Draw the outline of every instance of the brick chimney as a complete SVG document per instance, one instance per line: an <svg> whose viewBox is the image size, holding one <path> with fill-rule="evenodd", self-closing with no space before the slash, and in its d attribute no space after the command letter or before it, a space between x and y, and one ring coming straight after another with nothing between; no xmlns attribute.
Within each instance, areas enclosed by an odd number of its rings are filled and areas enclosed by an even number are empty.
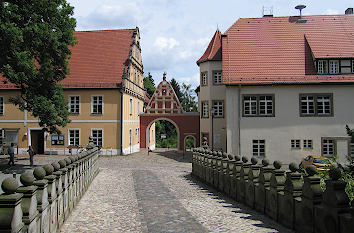
<svg viewBox="0 0 354 233"><path fill-rule="evenodd" d="M345 12L346 15L352 15L353 13L353 8L348 8Z"/></svg>

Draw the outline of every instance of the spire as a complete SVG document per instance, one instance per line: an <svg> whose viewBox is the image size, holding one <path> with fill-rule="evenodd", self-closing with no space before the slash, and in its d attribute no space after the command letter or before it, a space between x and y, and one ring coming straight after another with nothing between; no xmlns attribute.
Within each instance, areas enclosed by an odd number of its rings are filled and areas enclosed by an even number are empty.
<svg viewBox="0 0 354 233"><path fill-rule="evenodd" d="M221 33L218 28L215 33L208 46L203 55L197 62L198 65L203 62L217 60L215 61L221 60L222 56L221 45Z"/></svg>
<svg viewBox="0 0 354 233"><path fill-rule="evenodd" d="M166 72L164 72L163 75L163 81L166 81Z"/></svg>

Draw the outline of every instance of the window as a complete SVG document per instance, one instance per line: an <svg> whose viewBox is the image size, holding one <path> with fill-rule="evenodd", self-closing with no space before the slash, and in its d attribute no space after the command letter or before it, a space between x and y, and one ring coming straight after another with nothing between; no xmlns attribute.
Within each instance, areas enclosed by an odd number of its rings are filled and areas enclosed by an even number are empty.
<svg viewBox="0 0 354 233"><path fill-rule="evenodd" d="M303 140L303 148L306 149L312 149L312 140Z"/></svg>
<svg viewBox="0 0 354 233"><path fill-rule="evenodd" d="M80 130L76 129L69 129L69 137L68 142L69 140L69 145L76 146L80 145Z"/></svg>
<svg viewBox="0 0 354 233"><path fill-rule="evenodd" d="M91 113L94 114L103 114L103 96L98 96L99 95L95 96L92 96L91 99L92 103L91 101Z"/></svg>
<svg viewBox="0 0 354 233"><path fill-rule="evenodd" d="M300 116L333 116L333 111L332 113L333 105L333 101L332 94L300 94Z"/></svg>
<svg viewBox="0 0 354 233"><path fill-rule="evenodd" d="M208 118L209 116L209 112L208 101L202 101L202 118Z"/></svg>
<svg viewBox="0 0 354 233"><path fill-rule="evenodd" d="M91 130L91 135L93 139L93 143L98 146L102 147L103 145L103 130L99 129L95 129Z"/></svg>
<svg viewBox="0 0 354 233"><path fill-rule="evenodd" d="M0 115L3 115L4 113L4 97L0 96Z"/></svg>
<svg viewBox="0 0 354 233"><path fill-rule="evenodd" d="M4 145L3 144L4 132L1 128L0 130L0 146Z"/></svg>
<svg viewBox="0 0 354 233"><path fill-rule="evenodd" d="M329 63L329 73L331 74L335 74L339 73L339 60L330 60Z"/></svg>
<svg viewBox="0 0 354 233"><path fill-rule="evenodd" d="M318 66L317 68L318 74L324 74L328 73L327 61L325 60L319 60L317 64Z"/></svg>
<svg viewBox="0 0 354 233"><path fill-rule="evenodd" d="M129 129L129 145L132 145L132 129Z"/></svg>
<svg viewBox="0 0 354 233"><path fill-rule="evenodd" d="M133 107L132 108L133 102L132 98L131 100L130 98L130 106L129 111L129 115L132 115L132 111Z"/></svg>
<svg viewBox="0 0 354 233"><path fill-rule="evenodd" d="M354 157L354 143L350 143L350 156L353 157ZM0 143L0 145L1 145L1 144Z"/></svg>
<svg viewBox="0 0 354 233"><path fill-rule="evenodd" d="M332 157L334 154L335 147L334 140L332 139L323 139L322 146L322 154L323 156Z"/></svg>
<svg viewBox="0 0 354 233"><path fill-rule="evenodd" d="M295 140L291 140L291 149L300 149L300 140L298 139L293 139Z"/></svg>
<svg viewBox="0 0 354 233"><path fill-rule="evenodd" d="M274 116L274 95L244 95L243 98L243 115L244 117L253 116Z"/></svg>
<svg viewBox="0 0 354 233"><path fill-rule="evenodd" d="M258 156L265 157L265 140L253 140L253 156Z"/></svg>
<svg viewBox="0 0 354 233"><path fill-rule="evenodd" d="M79 114L80 112L80 96L69 96L69 112L73 114Z"/></svg>
<svg viewBox="0 0 354 233"><path fill-rule="evenodd" d="M222 118L224 117L224 102L223 100L219 101L220 100L214 100L213 103L213 107L215 111L214 112L214 117L219 118L217 117Z"/></svg>
<svg viewBox="0 0 354 233"><path fill-rule="evenodd" d="M201 86L207 86L208 85L207 72L202 72L201 75Z"/></svg>
<svg viewBox="0 0 354 233"><path fill-rule="evenodd" d="M213 83L216 85L222 84L222 71L213 71Z"/></svg>

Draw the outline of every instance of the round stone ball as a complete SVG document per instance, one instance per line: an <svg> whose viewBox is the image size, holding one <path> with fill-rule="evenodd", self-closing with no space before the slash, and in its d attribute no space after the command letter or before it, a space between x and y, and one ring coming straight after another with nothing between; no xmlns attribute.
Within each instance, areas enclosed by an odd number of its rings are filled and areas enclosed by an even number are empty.
<svg viewBox="0 0 354 233"><path fill-rule="evenodd" d="M65 159L67 165L71 164L72 163L70 159L67 157Z"/></svg>
<svg viewBox="0 0 354 233"><path fill-rule="evenodd" d="M254 157L252 157L251 160L252 165L256 165L258 163L258 159Z"/></svg>
<svg viewBox="0 0 354 233"><path fill-rule="evenodd" d="M54 162L50 165L52 165L54 169L54 171L58 171L60 168L60 164L58 162Z"/></svg>
<svg viewBox="0 0 354 233"><path fill-rule="evenodd" d="M217 151L217 156L221 158L222 156L222 152L220 150L218 153Z"/></svg>
<svg viewBox="0 0 354 233"><path fill-rule="evenodd" d="M222 155L225 160L228 156L227 155L227 154L228 153L223 152Z"/></svg>
<svg viewBox="0 0 354 233"><path fill-rule="evenodd" d="M234 155L230 154L228 154L228 159L230 160L234 160Z"/></svg>
<svg viewBox="0 0 354 233"><path fill-rule="evenodd" d="M269 161L268 159L262 159L262 164L264 167L268 166L270 162Z"/></svg>
<svg viewBox="0 0 354 233"><path fill-rule="evenodd" d="M213 156L217 156L218 155L216 151L213 151Z"/></svg>
<svg viewBox="0 0 354 233"><path fill-rule="evenodd" d="M306 171L309 176L312 176L318 173L317 168L313 165L308 165L310 166L306 167Z"/></svg>
<svg viewBox="0 0 354 233"><path fill-rule="evenodd" d="M38 167L34 169L33 173L34 177L38 180L42 180L46 175L46 171L41 167Z"/></svg>
<svg viewBox="0 0 354 233"><path fill-rule="evenodd" d="M342 175L341 176L341 172L339 168L338 167L336 168L331 168L329 171L329 175L332 181L333 180L335 181L340 179Z"/></svg>
<svg viewBox="0 0 354 233"><path fill-rule="evenodd" d="M60 166L60 168L64 168L66 166L66 162L63 158L63 160L61 160L58 162Z"/></svg>
<svg viewBox="0 0 354 233"><path fill-rule="evenodd" d="M25 173L21 174L20 178L20 182L25 186L30 186L32 185L34 181L34 177L33 173L29 172L23 172Z"/></svg>
<svg viewBox="0 0 354 233"><path fill-rule="evenodd" d="M242 162L245 163L246 163L250 160L246 157L244 155L242 158Z"/></svg>
<svg viewBox="0 0 354 233"><path fill-rule="evenodd" d="M289 164L289 169L291 172L295 172L299 170L299 168L297 164L293 162Z"/></svg>
<svg viewBox="0 0 354 233"><path fill-rule="evenodd" d="M73 156L70 156L69 158L71 161L71 163L75 162L75 160Z"/></svg>
<svg viewBox="0 0 354 233"><path fill-rule="evenodd" d="M278 160L277 160L273 162L273 165L275 169L280 169L282 167L282 163Z"/></svg>
<svg viewBox="0 0 354 233"><path fill-rule="evenodd" d="M1 186L2 190L6 193L4 194L14 194L19 186L18 181L15 179L11 177L7 177L9 178L4 179Z"/></svg>
<svg viewBox="0 0 354 233"><path fill-rule="evenodd" d="M200 152L201 153L203 154L205 151L204 149L201 149Z"/></svg>
<svg viewBox="0 0 354 233"><path fill-rule="evenodd" d="M54 167L51 165L50 164L43 166L43 167L46 173L46 175L51 175L54 171Z"/></svg>

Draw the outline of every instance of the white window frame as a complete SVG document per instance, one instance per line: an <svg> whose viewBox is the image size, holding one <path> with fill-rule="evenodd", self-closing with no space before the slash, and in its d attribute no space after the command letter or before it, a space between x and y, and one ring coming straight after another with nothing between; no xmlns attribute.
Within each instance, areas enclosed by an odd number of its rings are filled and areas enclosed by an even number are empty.
<svg viewBox="0 0 354 233"><path fill-rule="evenodd" d="M333 94L331 93L320 94L316 93L310 94L300 94L299 100L300 102L300 117L332 117L334 113L333 112L334 107L333 106ZM312 113L310 110L310 103L312 103L313 108ZM306 113L302 111L306 109ZM312 100L308 99L311 98Z"/></svg>
<svg viewBox="0 0 354 233"><path fill-rule="evenodd" d="M4 115L5 113L5 102L4 104L5 100L5 97L4 96L0 96L0 115Z"/></svg>
<svg viewBox="0 0 354 233"><path fill-rule="evenodd" d="M133 108L133 100L131 97L129 100L129 105L130 103L129 108L129 115L132 116Z"/></svg>
<svg viewBox="0 0 354 233"><path fill-rule="evenodd" d="M257 116L257 96L244 96L244 100L243 109L244 116Z"/></svg>
<svg viewBox="0 0 354 233"><path fill-rule="evenodd" d="M214 116L212 117L217 118L223 118L224 116L224 101L222 100L213 100L212 103L212 108L214 108Z"/></svg>
<svg viewBox="0 0 354 233"><path fill-rule="evenodd" d="M209 102L207 101L203 101L201 102L202 104L202 118L209 118Z"/></svg>
<svg viewBox="0 0 354 233"><path fill-rule="evenodd" d="M317 104L317 114L320 115L331 115L331 97L329 96L319 96L316 98ZM326 111L328 108L325 107L329 107L329 112L326 112Z"/></svg>
<svg viewBox="0 0 354 233"><path fill-rule="evenodd" d="M336 143L334 139L323 139L322 144L322 155L328 157L333 157L335 153L335 143ZM333 142L330 142L331 141ZM333 151L330 151L331 150Z"/></svg>
<svg viewBox="0 0 354 233"><path fill-rule="evenodd" d="M208 81L207 78L208 80L207 76L208 78L207 72L201 72L201 86L207 86L208 85Z"/></svg>
<svg viewBox="0 0 354 233"><path fill-rule="evenodd" d="M329 73L332 74L336 74L340 73L339 66L339 60L329 60Z"/></svg>
<svg viewBox="0 0 354 233"><path fill-rule="evenodd" d="M265 157L266 155L265 140L263 139L255 139L253 140L252 141L252 152L253 156L260 157Z"/></svg>
<svg viewBox="0 0 354 233"><path fill-rule="evenodd" d="M313 149L313 141L310 139L304 139L303 142L303 149Z"/></svg>
<svg viewBox="0 0 354 233"><path fill-rule="evenodd" d="M301 149L301 140L299 139L291 139L291 149Z"/></svg>
<svg viewBox="0 0 354 233"><path fill-rule="evenodd" d="M273 116L274 112L273 111L274 107L273 104L274 100L274 96L268 95L261 95L258 100L259 104L258 103L259 112L259 116ZM262 109L261 110L262 104L264 104L264 113L261 113ZM260 99L263 97L264 97L264 99ZM270 100L268 99L270 96Z"/></svg>
<svg viewBox="0 0 354 233"><path fill-rule="evenodd" d="M222 84L222 71L220 70L217 70L213 71L213 83L214 85L218 85Z"/></svg>
<svg viewBox="0 0 354 233"><path fill-rule="evenodd" d="M104 95L91 95L91 114L99 115L103 115L104 113ZM94 110L94 98L97 97L102 97L102 113L98 113L98 112L96 113L92 110Z"/></svg>
<svg viewBox="0 0 354 233"><path fill-rule="evenodd" d="M101 147L105 146L104 145L104 130L101 128L91 128L90 131L90 135L93 139L94 138L93 135L93 131L97 131L101 130L102 132L102 143ZM95 143L97 146L96 142Z"/></svg>
<svg viewBox="0 0 354 233"><path fill-rule="evenodd" d="M300 103L301 107L300 112L301 110L301 115L315 115L316 113L316 108L315 103L316 97L314 96L307 95L305 96L301 96L300 99ZM312 113L310 107L310 106L312 103ZM307 107L305 108L307 109L303 109L303 106ZM303 110L307 111L304 114Z"/></svg>
<svg viewBox="0 0 354 233"><path fill-rule="evenodd" d="M81 96L79 95L68 95L68 99L69 111L71 114L80 114L81 112ZM71 100L72 97L77 97L79 98L78 103L76 103L76 99L75 98L75 103L72 103ZM72 105L76 106L73 108L78 108L78 112L74 112L70 111L72 110L71 106L72 108Z"/></svg>
<svg viewBox="0 0 354 233"><path fill-rule="evenodd" d="M246 94L242 96L243 104L243 111L242 113L243 117L274 117L275 115L274 106L275 108L275 98L274 94ZM263 112L261 112L261 106L264 106Z"/></svg>
<svg viewBox="0 0 354 233"><path fill-rule="evenodd" d="M70 140L71 138L70 131L75 131L73 130L78 131L79 131L79 135L78 140L79 141L78 145L81 145L81 129L79 128L69 128L67 131L68 138L67 143L68 147L69 146L71 145ZM77 145L73 145L71 146L75 146Z"/></svg>
<svg viewBox="0 0 354 233"><path fill-rule="evenodd" d="M317 73L320 74L327 74L328 72L328 61L326 60L319 60L317 63Z"/></svg>

